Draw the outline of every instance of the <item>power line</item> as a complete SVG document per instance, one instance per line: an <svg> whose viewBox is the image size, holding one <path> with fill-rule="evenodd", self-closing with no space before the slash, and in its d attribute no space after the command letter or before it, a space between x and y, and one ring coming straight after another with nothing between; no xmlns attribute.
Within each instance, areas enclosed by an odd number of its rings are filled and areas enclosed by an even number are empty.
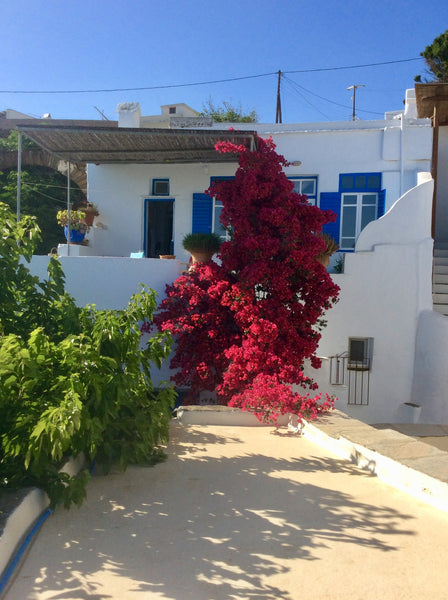
<svg viewBox="0 0 448 600"><path fill-rule="evenodd" d="M125 88L99 89L75 90L0 90L1 94L70 94L93 93L105 93L154 90L178 88L183 87L190 87L246 80L271 76L274 75L278 76L278 71L224 79L187 83ZM345 66L283 71L282 74L308 73L343 70L401 63L422 60L422 57L413 58L364 64Z"/></svg>
<svg viewBox="0 0 448 600"><path fill-rule="evenodd" d="M345 69L349 69L369 67L408 62L419 60L423 60L420 56L415 58L404 59L398 60L381 62L366 64L346 66L337 67L333 67L313 69L309 69L289 71L284 71L284 73L304 73L324 71L332 71Z"/></svg>
<svg viewBox="0 0 448 600"><path fill-rule="evenodd" d="M27 90L0 90L0 93L23 94L64 94L87 93L104 93L130 91L139 91L165 89L184 87L189 87L237 81L264 77L272 75L277 73L271 72L273 73L268 73L231 78L219 80L214 80L202 82L198 82L178 84L174 84L154 86L127 88L101 89L91 90Z"/></svg>
<svg viewBox="0 0 448 600"><path fill-rule="evenodd" d="M342 104L324 97L302 86L290 78L284 77L284 80L289 82L291 84L296 88L299 88L304 91L320 99L345 109L352 109L349 105ZM385 114L381 112L358 109L358 112L362 112L366 113L380 115Z"/></svg>
<svg viewBox="0 0 448 600"><path fill-rule="evenodd" d="M318 108L308 99L305 96L299 88L302 87L289 78L284 77L285 84L289 87L289 91L290 91L295 95L299 97L304 101L308 103L314 110L322 115L326 120L331 120L329 116L323 112ZM308 91L303 88L305 92Z"/></svg>

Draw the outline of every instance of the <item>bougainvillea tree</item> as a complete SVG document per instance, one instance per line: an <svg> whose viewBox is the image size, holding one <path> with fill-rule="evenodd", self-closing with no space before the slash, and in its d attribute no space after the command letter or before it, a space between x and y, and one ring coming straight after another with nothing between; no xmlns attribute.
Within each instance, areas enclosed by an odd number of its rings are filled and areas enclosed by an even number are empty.
<svg viewBox="0 0 448 600"><path fill-rule="evenodd" d="M222 244L218 262L198 263L170 286L155 321L162 330L169 330L175 337L177 344L172 363L174 383L190 388L192 397L202 390L215 391L220 402L252 411L262 420L275 422L279 414L291 413L312 418L332 406L332 399L309 396L315 385L304 373L304 362L307 358L316 369L321 365L316 352L324 322L323 314L337 298L338 288L316 258L326 247L319 234L323 226L335 216L308 204L306 197L295 192L282 168L288 164L284 158L276 153L273 141L257 138L257 149L253 151L225 142L217 144L217 151L239 153L239 165L234 178L216 183L206 192L223 203L221 223L232 232L231 239ZM308 393L297 392L297 385L308 388Z"/></svg>

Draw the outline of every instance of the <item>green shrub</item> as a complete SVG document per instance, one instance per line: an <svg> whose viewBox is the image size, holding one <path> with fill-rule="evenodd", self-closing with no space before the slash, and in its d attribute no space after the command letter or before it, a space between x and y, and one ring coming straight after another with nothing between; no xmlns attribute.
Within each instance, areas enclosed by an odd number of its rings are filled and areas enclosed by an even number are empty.
<svg viewBox="0 0 448 600"><path fill-rule="evenodd" d="M170 352L171 338L165 334L156 334L142 347L139 323L153 314L156 307L155 293L144 288L132 298L127 308L121 311L98 311L92 306L80 309L64 290L64 278L60 264L54 257L50 259L47 281L41 281L32 275L22 262L30 259L38 232L34 221L27 217L18 223L5 206L0 204L0 260L2 268L0 272L0 483L2 487L38 486L47 492L53 505L62 501L66 507L83 501L88 474L84 469L77 478L58 472L62 463L69 455L77 456L81 451L90 459L98 459L106 469L117 462L124 469L128 464L150 462L160 455L159 446L167 440L170 416L175 394L170 386L155 391L150 376L150 364L160 365Z"/></svg>

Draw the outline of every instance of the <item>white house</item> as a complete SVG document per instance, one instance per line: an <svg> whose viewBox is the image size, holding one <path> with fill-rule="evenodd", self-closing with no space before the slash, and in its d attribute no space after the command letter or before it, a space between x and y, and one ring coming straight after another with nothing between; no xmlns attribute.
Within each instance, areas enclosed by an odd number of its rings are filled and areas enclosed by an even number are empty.
<svg viewBox="0 0 448 600"><path fill-rule="evenodd" d="M432 146L431 119L417 116L415 90L407 90L404 111L386 113L384 120L301 124L233 124L233 132L198 116L192 109L182 104L164 106L159 117L142 117L138 103L120 104L118 128L20 126L20 130L50 151L67 160L88 163L88 197L101 211L86 246L67 246L60 248L69 291L82 303L89 301L104 307L119 307L142 280L163 295L164 283L173 281L188 258L181 241L188 231L220 231L219 216L220 206L203 192L215 178L233 177L237 165L233 157L218 155L212 148L218 139L228 138L250 147L257 143L255 134L272 137L279 151L291 164L285 169L298 191L307 194L310 202L335 211L339 218L326 229L338 241L345 258L345 272L333 274L341 288L340 301L328 315L328 326L324 331L319 350L324 367L314 375L322 391L334 392L340 399L337 407L367 422L407 421L418 417L429 422L448 421L448 409L442 401L436 409L415 411L408 403L424 405L424 398L416 396L416 374L419 370L416 341L422 313L433 312L431 279L433 250L432 225L432 181L430 177ZM33 268L42 273L46 257L34 257ZM157 258L167 254L176 254L176 261ZM84 281L81 290L74 284Z"/></svg>
<svg viewBox="0 0 448 600"><path fill-rule="evenodd" d="M408 90L405 114L389 113L384 120L328 123L294 124L233 124L237 131L255 132L264 137L272 136L277 148L292 164L285 172L295 182L297 190L307 194L310 201L324 208L330 208L339 215L338 221L327 229L345 251L353 251L355 240L366 223L383 215L401 195L417 183L417 174L430 168L432 132L429 119L416 119L414 90ZM108 229L96 229L92 231L88 248L81 251L90 255L129 256L131 252L143 251L146 257L157 258L161 254L174 254L182 260L188 260L180 242L186 233L201 228L219 230L219 208L203 194L214 178L233 176L236 166L234 162L218 162L218 154L214 162L200 157L192 161L173 164L173 158L161 156L155 164L136 160L88 165L88 199L98 205L101 215L99 221ZM165 127L165 135L174 134L176 130L204 132L222 130L222 124L211 124L209 119L198 119L186 105L162 106L162 115L158 117L141 117L138 105L128 103L119 106L119 127L131 125L142 130ZM126 134L123 128L117 135ZM126 206L126 217L122 216Z"/></svg>

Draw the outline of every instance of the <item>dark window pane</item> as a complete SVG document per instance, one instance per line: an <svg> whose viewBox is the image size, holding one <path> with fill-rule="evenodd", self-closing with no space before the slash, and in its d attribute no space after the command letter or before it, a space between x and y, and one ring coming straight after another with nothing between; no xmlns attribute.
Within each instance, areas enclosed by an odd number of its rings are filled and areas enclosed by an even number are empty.
<svg viewBox="0 0 448 600"><path fill-rule="evenodd" d="M376 212L376 207L374 206L364 206L362 210L361 221L361 230L370 222L374 220L375 220Z"/></svg>
<svg viewBox="0 0 448 600"><path fill-rule="evenodd" d="M372 175L368 176L368 183L367 187L370 189L379 189L380 187L380 175Z"/></svg>
<svg viewBox="0 0 448 600"><path fill-rule="evenodd" d="M347 189L353 189L354 185L354 180L353 176L345 175L344 174L341 178L341 186L342 190Z"/></svg>
<svg viewBox="0 0 448 600"><path fill-rule="evenodd" d="M363 194L362 197L362 204L365 205L376 205L377 201L377 194Z"/></svg>
<svg viewBox="0 0 448 600"><path fill-rule="evenodd" d="M367 184L367 177L364 175L357 175L355 179L355 188L358 189L365 189Z"/></svg>
<svg viewBox="0 0 448 600"><path fill-rule="evenodd" d="M302 193L306 195L315 195L315 181L313 180L303 180L302 183Z"/></svg>
<svg viewBox="0 0 448 600"><path fill-rule="evenodd" d="M342 237L349 237L356 236L356 206L348 206L343 209L342 218Z"/></svg>
<svg viewBox="0 0 448 600"><path fill-rule="evenodd" d="M343 238L345 237L341 238L341 242L340 247L343 249L351 249L355 247L355 238Z"/></svg>
<svg viewBox="0 0 448 600"><path fill-rule="evenodd" d="M355 362L361 362L365 360L365 344L363 340L355 340L351 339L350 342L350 355L349 360Z"/></svg>

